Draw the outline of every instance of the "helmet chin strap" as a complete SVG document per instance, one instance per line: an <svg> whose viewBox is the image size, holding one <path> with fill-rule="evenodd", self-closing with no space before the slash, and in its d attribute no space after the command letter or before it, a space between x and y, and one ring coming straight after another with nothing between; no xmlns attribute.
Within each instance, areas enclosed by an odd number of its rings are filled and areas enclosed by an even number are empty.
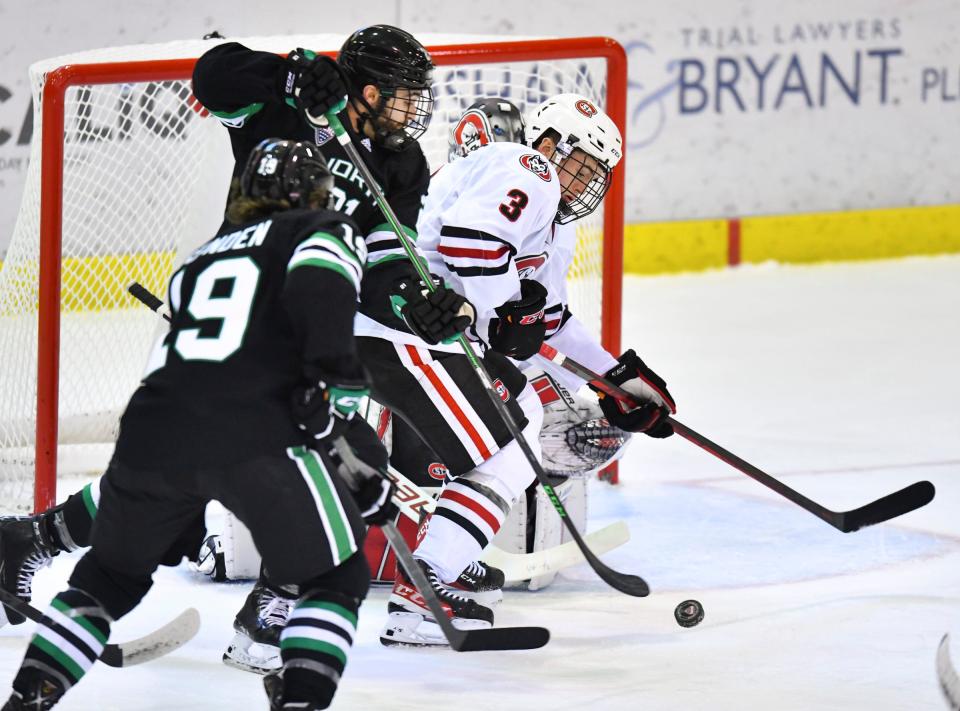
<svg viewBox="0 0 960 711"><path fill-rule="evenodd" d="M373 141L389 150L398 151L405 149L412 141L411 137L407 135L403 129L388 129L379 125L379 121L387 100L382 92L379 97L378 106L375 110L363 96L350 97L352 101L359 101L366 110L362 110L354 103L354 107L360 119L358 130L360 134L366 136L364 126L369 122L374 134Z"/></svg>

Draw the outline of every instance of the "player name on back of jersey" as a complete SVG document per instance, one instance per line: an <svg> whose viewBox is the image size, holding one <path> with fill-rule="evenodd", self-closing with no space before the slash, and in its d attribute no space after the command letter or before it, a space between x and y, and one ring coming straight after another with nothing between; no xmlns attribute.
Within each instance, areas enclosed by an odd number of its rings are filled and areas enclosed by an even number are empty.
<svg viewBox="0 0 960 711"><path fill-rule="evenodd" d="M187 257L184 263L188 264L204 255L248 248L262 245L271 226L272 220L268 219L230 233L216 237L205 243Z"/></svg>

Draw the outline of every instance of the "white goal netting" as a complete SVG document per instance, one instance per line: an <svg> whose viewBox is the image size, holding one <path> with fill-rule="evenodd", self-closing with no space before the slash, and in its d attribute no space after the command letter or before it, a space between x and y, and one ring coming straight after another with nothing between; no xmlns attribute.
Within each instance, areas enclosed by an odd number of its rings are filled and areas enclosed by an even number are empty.
<svg viewBox="0 0 960 711"><path fill-rule="evenodd" d="M157 317L127 295L126 287L135 280L161 295L180 253L213 236L220 222L233 162L226 130L192 99L189 76L163 81L138 79L142 61L197 57L213 43L197 41L110 49L42 61L30 68L35 110L30 169L15 230L0 275L0 509L23 512L32 506L35 474L34 452L37 420L38 300L41 201L58 199L41 191L41 157L50 147L42 143L43 89L46 73L64 64L129 63L130 75L114 83L73 85L65 94L62 197L58 471L101 473L113 447L119 415L138 381L158 325ZM432 170L446 162L449 129L467 105L484 96L501 96L514 102L526 113L553 93L578 92L605 107L606 62L602 59L544 57L503 63L492 53L485 64L442 64L435 73L436 106L430 130L421 142ZM600 325L603 209L578 224L579 244L570 282L572 306L585 323ZM298 46L336 50L344 38L339 36L245 38L248 46L282 53ZM424 36L425 45L471 44L461 38Z"/></svg>

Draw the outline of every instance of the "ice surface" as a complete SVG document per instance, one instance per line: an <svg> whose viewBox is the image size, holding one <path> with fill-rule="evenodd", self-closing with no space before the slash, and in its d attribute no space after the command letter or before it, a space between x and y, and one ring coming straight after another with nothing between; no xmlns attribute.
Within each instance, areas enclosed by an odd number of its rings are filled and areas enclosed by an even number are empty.
<svg viewBox="0 0 960 711"><path fill-rule="evenodd" d="M461 653L381 648L376 635L385 616L386 590L374 590L363 608L357 640L334 709L623 709L704 711L845 709L942 709L933 658L944 631L960 640L960 292L960 256L806 267L760 266L698 275L628 279L625 289L624 346L633 348L668 381L683 422L833 510L853 508L923 478L937 485L935 502L894 522L844 535L685 441L636 439L626 456L618 488L596 483L591 488L591 528L624 517L632 529L631 543L605 557L616 568L642 574L655 592L647 599L631 599L607 588L584 565L566 572L545 592L511 592L496 612L499 625L540 624L552 629L552 643L537 652ZM185 569L162 569L144 605L114 627L114 641L137 637L191 604L203 614L202 633L184 649L152 664L126 669L96 668L58 709L266 709L259 678L223 666L219 659L248 586L207 584ZM29 627L0 629L0 688L7 688L21 657ZM62 556L37 578L35 599L44 602L63 585L76 556ZM686 597L701 600L707 616L698 627L683 630L673 620L673 607Z"/></svg>

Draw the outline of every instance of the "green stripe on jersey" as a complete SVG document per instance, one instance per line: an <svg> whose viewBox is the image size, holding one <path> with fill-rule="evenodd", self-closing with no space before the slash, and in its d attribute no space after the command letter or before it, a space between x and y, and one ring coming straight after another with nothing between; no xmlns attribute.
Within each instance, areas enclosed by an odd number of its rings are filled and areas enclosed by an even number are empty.
<svg viewBox="0 0 960 711"><path fill-rule="evenodd" d="M107 640L107 635L93 624L88 617L82 616L76 614L73 607L58 598L54 598L51 602L51 607L59 611L83 628L102 644L106 644Z"/></svg>
<svg viewBox="0 0 960 711"><path fill-rule="evenodd" d="M371 235L377 232L385 232L394 233L393 227L388 223L380 223L370 230L368 234ZM406 236L412 241L416 242L418 235L416 230L405 225L401 225L402 228Z"/></svg>
<svg viewBox="0 0 960 711"><path fill-rule="evenodd" d="M247 118L259 112L264 106L264 102L256 102L241 108L234 111L211 111L212 114L219 119L237 119L242 117Z"/></svg>
<svg viewBox="0 0 960 711"><path fill-rule="evenodd" d="M320 232L315 232L306 239L297 245L294 251L294 255L313 248L321 248L329 250L337 255L345 261L356 266L358 270L362 270L363 264L360 257L356 253L354 249L350 248L344 240L332 234Z"/></svg>
<svg viewBox="0 0 960 711"><path fill-rule="evenodd" d="M303 446L287 450L301 465L301 471L306 474L305 479L312 490L320 508L321 517L327 524L327 535L335 565L338 565L357 552L358 548L345 512L339 500L339 496L329 473L316 453Z"/></svg>
<svg viewBox="0 0 960 711"><path fill-rule="evenodd" d="M92 484L87 484L82 490L82 498L88 513L91 519L92 520L96 518L98 507L92 493Z"/></svg>
<svg viewBox="0 0 960 711"><path fill-rule="evenodd" d="M52 642L35 634L30 644L44 652L54 659L59 665L73 677L74 682L78 682L84 675L86 671L70 656L58 647Z"/></svg>
<svg viewBox="0 0 960 711"><path fill-rule="evenodd" d="M326 654L335 657L344 665L346 665L347 657L343 650L332 644L318 640L302 637L288 637L281 640L280 648L285 651L295 648L305 649Z"/></svg>
<svg viewBox="0 0 960 711"><path fill-rule="evenodd" d="M327 269L339 273L352 283L359 294L360 290L360 283L356 275L346 268L332 256L327 257L317 256L305 255L301 257L292 259L288 266L288 272L300 267L307 266Z"/></svg>
<svg viewBox="0 0 960 711"><path fill-rule="evenodd" d="M324 601L307 601L297 606L297 609L307 608L320 609L331 612L345 619L355 630L358 622L357 614L338 604Z"/></svg>

